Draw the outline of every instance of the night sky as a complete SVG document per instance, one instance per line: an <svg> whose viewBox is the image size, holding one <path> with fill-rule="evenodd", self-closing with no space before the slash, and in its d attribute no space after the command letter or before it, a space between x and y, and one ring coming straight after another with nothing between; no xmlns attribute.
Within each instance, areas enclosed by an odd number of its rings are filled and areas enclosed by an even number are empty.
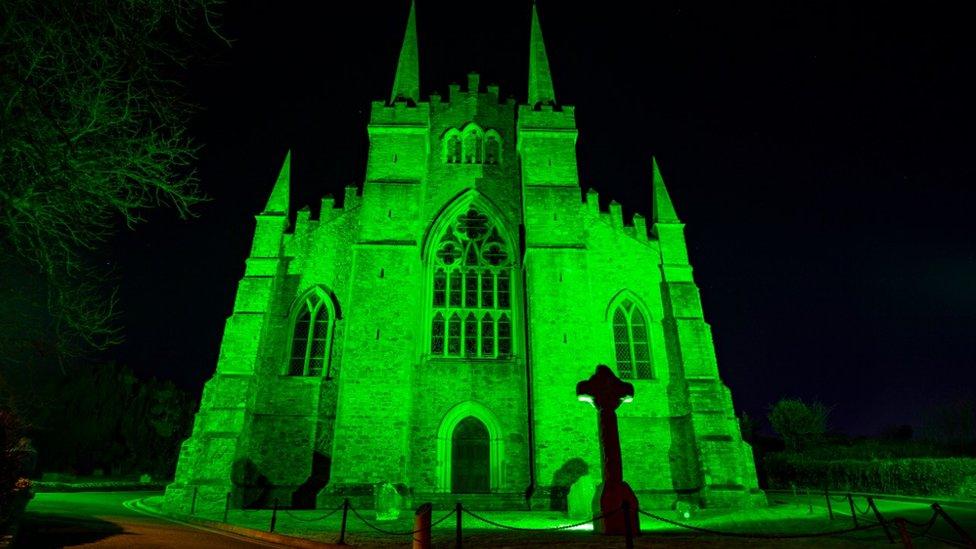
<svg viewBox="0 0 976 549"><path fill-rule="evenodd" d="M913 423L938 401L973 397L976 360L976 155L974 149L976 43L967 14L922 4L842 2L650 3L588 2L583 10L574 3L540 0L539 11L559 103L576 105L580 134L578 150L582 184L624 204L625 212L650 213L650 159L656 155L686 233L707 320L712 324L721 375L731 388L736 409L763 418L769 404L786 395L819 400L834 407L830 424L843 432L871 434L891 425ZM127 341L112 354L141 374L167 378L197 392L214 371L220 338L253 235L253 216L263 207L287 147L293 150L292 211L331 193L341 197L344 185L363 183L370 100L388 98L409 4L403 0L351 3L341 11L326 9L326 3L231 2L225 7L224 33L235 42L231 48L216 45L185 74L190 97L203 107L190 129L200 145L200 182L211 199L187 222L170 211L148 212L146 223L118 238L112 247ZM464 80L468 71L478 70L482 83L499 83L503 94L525 102L530 2L420 2L417 9L423 96Z"/></svg>

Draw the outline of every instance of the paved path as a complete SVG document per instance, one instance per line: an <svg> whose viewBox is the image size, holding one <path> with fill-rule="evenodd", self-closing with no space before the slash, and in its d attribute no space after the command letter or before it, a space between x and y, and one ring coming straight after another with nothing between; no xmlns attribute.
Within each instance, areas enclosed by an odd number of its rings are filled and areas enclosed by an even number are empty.
<svg viewBox="0 0 976 549"><path fill-rule="evenodd" d="M30 503L21 524L17 546L35 548L72 547L131 547L230 548L285 547L280 545L248 539L140 513L125 506L126 501L159 494L150 492L79 492L75 493L39 493Z"/></svg>

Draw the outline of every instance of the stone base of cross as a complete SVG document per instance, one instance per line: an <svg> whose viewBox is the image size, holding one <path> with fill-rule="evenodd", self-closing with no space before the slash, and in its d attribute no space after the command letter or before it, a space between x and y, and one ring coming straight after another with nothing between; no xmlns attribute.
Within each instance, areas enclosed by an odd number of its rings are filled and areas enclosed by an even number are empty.
<svg viewBox="0 0 976 549"><path fill-rule="evenodd" d="M603 484L598 486L593 505L594 516L602 516L599 520L594 523L594 531L601 534L614 535L624 535L628 533L627 522L629 518L630 524L629 533L634 536L638 535L640 531L638 511L638 502L635 494L626 481L614 484ZM628 511L624 511L624 502Z"/></svg>
<svg viewBox="0 0 976 549"><path fill-rule="evenodd" d="M602 517L593 525L598 533L614 535L639 535L638 501L631 487L623 480L621 454L616 411L620 404L633 398L634 392L633 384L622 382L607 365L598 365L595 374L587 380L578 383L576 390L578 398L592 403L598 410L599 437L601 449L603 482L598 488L594 498L594 512Z"/></svg>

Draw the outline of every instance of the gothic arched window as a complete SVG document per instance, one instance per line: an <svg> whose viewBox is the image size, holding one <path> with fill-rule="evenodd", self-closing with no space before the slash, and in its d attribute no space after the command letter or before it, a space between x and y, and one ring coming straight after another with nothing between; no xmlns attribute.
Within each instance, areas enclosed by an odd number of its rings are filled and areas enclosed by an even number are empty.
<svg viewBox="0 0 976 549"><path fill-rule="evenodd" d="M328 367L333 321L326 299L320 292L316 291L310 293L298 306L299 310L295 312L291 344L291 352L288 365L288 375L295 376L319 376L325 371L328 378Z"/></svg>
<svg viewBox="0 0 976 549"><path fill-rule="evenodd" d="M465 131L463 142L464 156L464 163L480 164L483 160L483 137L481 131L475 127Z"/></svg>
<svg viewBox="0 0 976 549"><path fill-rule="evenodd" d="M462 159L462 145L460 137L455 134L447 138L445 154L447 163L460 163Z"/></svg>
<svg viewBox="0 0 976 549"><path fill-rule="evenodd" d="M512 355L512 257L507 245L487 216L472 208L458 217L447 227L434 250L431 260L433 264L431 332L430 351L433 356L464 358L504 358Z"/></svg>
<svg viewBox="0 0 976 549"><path fill-rule="evenodd" d="M644 379L649 379L653 377L649 340L649 327L645 315L633 300L625 299L615 310L612 318L615 358L619 377L623 379L633 378Z"/></svg>
<svg viewBox="0 0 976 549"><path fill-rule="evenodd" d="M485 149L484 162L487 164L498 164L500 157L500 139L491 129L486 135L485 142Z"/></svg>

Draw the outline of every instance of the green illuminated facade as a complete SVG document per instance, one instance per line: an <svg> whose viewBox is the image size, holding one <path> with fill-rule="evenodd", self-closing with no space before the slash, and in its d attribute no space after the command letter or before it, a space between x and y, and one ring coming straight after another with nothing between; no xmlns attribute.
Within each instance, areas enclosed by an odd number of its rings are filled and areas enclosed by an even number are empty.
<svg viewBox="0 0 976 549"><path fill-rule="evenodd" d="M326 197L317 220L305 208L289 223L289 157L262 213L258 214L253 245L224 334L216 373L206 386L192 435L183 445L175 481L167 488L166 501L172 510L222 509L228 492L234 506L269 504L276 497L284 504L331 506L346 496L370 502L374 485L390 481L416 501L451 504L459 498L474 508L524 508L527 493L534 508L563 507L568 487L585 469L598 478L600 469L596 413L577 399L574 388L602 362L635 387L635 398L618 409L624 475L645 508L667 508L679 500L710 507L751 506L766 502L757 485L751 448L742 441L728 390L719 377L708 323L704 321L680 223L655 163L652 168L653 217L649 228L643 216L626 221L616 201L602 212L595 192L580 193L575 151L577 133L573 107L557 104L537 15L532 16L528 104L502 99L497 86L480 87L477 74L469 75L466 90L451 84L447 95L421 99L414 13L412 7L390 100L373 102L368 132L370 144L365 184L347 189L341 205Z"/></svg>

